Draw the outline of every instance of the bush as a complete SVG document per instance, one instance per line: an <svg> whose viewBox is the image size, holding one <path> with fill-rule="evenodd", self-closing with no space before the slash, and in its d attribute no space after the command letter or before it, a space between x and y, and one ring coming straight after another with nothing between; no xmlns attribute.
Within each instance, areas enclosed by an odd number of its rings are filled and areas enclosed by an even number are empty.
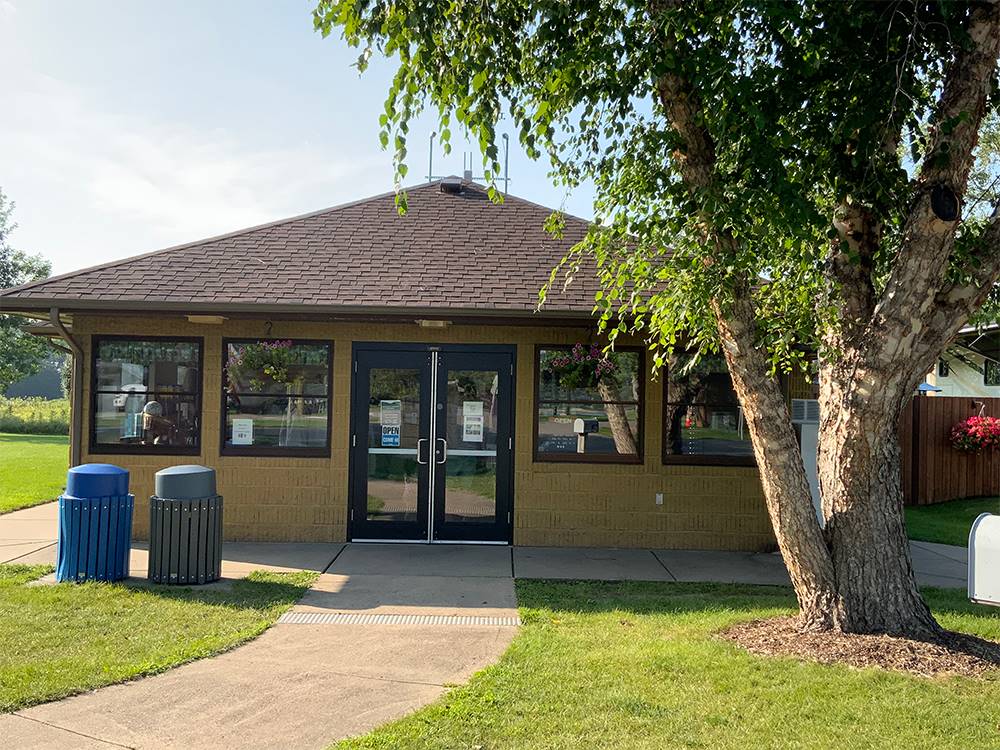
<svg viewBox="0 0 1000 750"><path fill-rule="evenodd" d="M40 398L10 398L0 397L0 432L24 434L50 434L69 435L70 403L68 399L48 400Z"/></svg>

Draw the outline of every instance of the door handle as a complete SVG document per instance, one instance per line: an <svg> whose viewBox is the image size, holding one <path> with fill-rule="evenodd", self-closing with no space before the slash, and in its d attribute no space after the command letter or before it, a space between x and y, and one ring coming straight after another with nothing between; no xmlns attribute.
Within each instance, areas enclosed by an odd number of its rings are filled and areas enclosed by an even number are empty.
<svg viewBox="0 0 1000 750"><path fill-rule="evenodd" d="M437 438L437 440L440 440L443 445L442 456L440 460L436 461L437 464L443 464L447 461L448 445L447 440L443 438Z"/></svg>
<svg viewBox="0 0 1000 750"><path fill-rule="evenodd" d="M428 438L420 438L417 442L417 463L421 465L427 465L429 461L421 460L421 443L425 442L429 440Z"/></svg>

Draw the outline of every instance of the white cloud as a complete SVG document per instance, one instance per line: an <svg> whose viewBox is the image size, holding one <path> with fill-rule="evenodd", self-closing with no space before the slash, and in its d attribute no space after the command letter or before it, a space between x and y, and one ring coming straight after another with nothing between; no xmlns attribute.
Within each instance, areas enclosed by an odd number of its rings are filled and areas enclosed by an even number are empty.
<svg viewBox="0 0 1000 750"><path fill-rule="evenodd" d="M254 135L251 124L246 131L202 130L185 123L102 110L91 93L33 73L5 95L9 114L0 125L0 183L18 204L18 245L53 258L56 272L229 231L385 190L388 157L381 153L331 155L301 142L255 145L247 143Z"/></svg>
<svg viewBox="0 0 1000 750"><path fill-rule="evenodd" d="M12 15L16 13L17 9L14 3L10 0L0 0L0 14Z"/></svg>

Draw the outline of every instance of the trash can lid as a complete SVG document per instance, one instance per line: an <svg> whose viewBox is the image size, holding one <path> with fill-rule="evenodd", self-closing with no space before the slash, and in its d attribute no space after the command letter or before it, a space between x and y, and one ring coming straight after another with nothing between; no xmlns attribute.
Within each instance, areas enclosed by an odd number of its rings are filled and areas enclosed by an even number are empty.
<svg viewBox="0 0 1000 750"><path fill-rule="evenodd" d="M215 470L208 467L197 465L180 465L166 468L157 472L155 476L155 487L154 494L158 497L166 499L196 499L207 498L216 496L216 487Z"/></svg>
<svg viewBox="0 0 1000 750"><path fill-rule="evenodd" d="M81 498L95 498L100 497L123 496L128 494L129 480L129 473L126 469L110 464L94 463L80 465L69 469L67 478L66 495Z"/></svg>

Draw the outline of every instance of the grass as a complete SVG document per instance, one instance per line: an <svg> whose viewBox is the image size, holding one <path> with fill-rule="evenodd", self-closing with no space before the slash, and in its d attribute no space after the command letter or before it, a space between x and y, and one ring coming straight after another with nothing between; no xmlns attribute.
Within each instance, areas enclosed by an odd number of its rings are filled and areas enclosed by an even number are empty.
<svg viewBox="0 0 1000 750"><path fill-rule="evenodd" d="M40 504L57 498L65 485L68 463L68 437L57 435L0 434L0 513Z"/></svg>
<svg viewBox="0 0 1000 750"><path fill-rule="evenodd" d="M17 398L7 398L0 395L0 432L30 434L52 434L69 435L70 403L68 399Z"/></svg>
<svg viewBox="0 0 1000 750"><path fill-rule="evenodd" d="M94 583L49 585L29 587L24 584L52 570L46 566L0 565L0 714L139 676L156 673L194 659L209 656L233 647L260 634L299 598L315 577L314 573L253 573L246 579L234 582L230 588L199 589Z"/></svg>
<svg viewBox="0 0 1000 750"><path fill-rule="evenodd" d="M698 584L517 581L517 589L524 626L501 660L426 708L364 736L340 743L342 748L393 748L574 749L588 747L632 749L699 748L743 750L747 748L952 748L997 747L1000 721L1000 679L977 681L959 678L926 679L872 669L863 670L752 656L712 634L735 622L793 612L794 600L790 590L774 587ZM927 590L925 594L944 626L992 638L1000 638L1000 612L969 604L959 591Z"/></svg>
<svg viewBox="0 0 1000 750"><path fill-rule="evenodd" d="M983 512L1000 513L1000 498L977 498L957 500L933 505L906 507L905 514L908 534L911 539L966 547L973 520Z"/></svg>

